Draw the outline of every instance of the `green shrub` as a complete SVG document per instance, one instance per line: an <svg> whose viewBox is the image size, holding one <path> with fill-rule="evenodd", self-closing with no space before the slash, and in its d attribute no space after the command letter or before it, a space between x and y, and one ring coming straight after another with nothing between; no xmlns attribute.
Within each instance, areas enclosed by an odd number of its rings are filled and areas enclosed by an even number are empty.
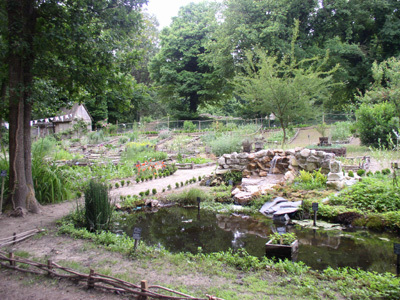
<svg viewBox="0 0 400 300"><path fill-rule="evenodd" d="M211 150L215 155L220 156L226 153L240 152L241 150L242 137L240 135L234 134L236 135L230 134L220 134L213 140L212 140L207 144L210 146Z"/></svg>
<svg viewBox="0 0 400 300"><path fill-rule="evenodd" d="M150 192L150 190L146 190L145 193L146 196L149 196Z"/></svg>
<svg viewBox="0 0 400 300"><path fill-rule="evenodd" d="M89 143L92 144L97 144L103 142L105 139L104 134L102 130L98 130L100 131L97 131L89 133L88 138L89 136Z"/></svg>
<svg viewBox="0 0 400 300"><path fill-rule="evenodd" d="M122 188L125 184L125 180L121 180L121 183L120 181Z"/></svg>
<svg viewBox="0 0 400 300"><path fill-rule="evenodd" d="M242 172L240 171L229 171L225 173L224 172L223 176L225 184L229 185L229 180L232 180L233 184L236 184L241 182L242 180Z"/></svg>
<svg viewBox="0 0 400 300"><path fill-rule="evenodd" d="M274 233L270 235L269 236L269 240L271 241L271 245L272 244L291 245L297 238L295 234L296 233L288 233L280 234L277 232Z"/></svg>
<svg viewBox="0 0 400 300"><path fill-rule="evenodd" d="M183 128L183 130L188 132L192 132L196 131L197 127L192 121L184 121Z"/></svg>
<svg viewBox="0 0 400 300"><path fill-rule="evenodd" d="M152 190L152 194L154 195L157 194L157 191L154 187Z"/></svg>
<svg viewBox="0 0 400 300"><path fill-rule="evenodd" d="M366 171L363 169L358 169L357 171L357 175L361 177L362 175L363 177Z"/></svg>
<svg viewBox="0 0 400 300"><path fill-rule="evenodd" d="M118 182L115 183L115 188L119 188L120 186Z"/></svg>
<svg viewBox="0 0 400 300"><path fill-rule="evenodd" d="M162 139L166 139L170 137L171 135L171 131L167 128L163 129L159 132L159 138Z"/></svg>
<svg viewBox="0 0 400 300"><path fill-rule="evenodd" d="M387 148L391 147L390 141L396 139L393 129L398 130L398 118L396 115L396 110L394 104L387 102L384 102L372 105L368 103L363 103L356 112L357 122L357 126L362 144L378 148L382 147Z"/></svg>
<svg viewBox="0 0 400 300"><path fill-rule="evenodd" d="M91 231L94 231L108 229L111 218L112 217L113 207L109 200L108 193L107 185L94 180L90 180L84 192L85 196L85 212L86 228Z"/></svg>
<svg viewBox="0 0 400 300"><path fill-rule="evenodd" d="M312 173L301 169L299 174L295 179L293 183L293 187L296 189L307 189L305 190L318 189L324 188L326 187L327 177L325 174L321 173L321 169L317 170L314 170Z"/></svg>
<svg viewBox="0 0 400 300"><path fill-rule="evenodd" d="M354 173L351 169L348 173L349 178L350 177L354 177Z"/></svg>
<svg viewBox="0 0 400 300"><path fill-rule="evenodd" d="M333 125L331 126L330 131L330 135L332 140L335 141L342 141L347 139L351 137L352 135L351 129L353 125L353 123L349 121L345 121L347 122L337 122Z"/></svg>
<svg viewBox="0 0 400 300"><path fill-rule="evenodd" d="M179 183L177 182L176 181L175 185L178 190L179 187Z"/></svg>
<svg viewBox="0 0 400 300"><path fill-rule="evenodd" d="M397 187L393 186L391 178L385 177L376 178L374 177L365 177L363 180L344 190L337 196L330 199L330 203L334 204L345 205L349 208L355 208L366 211L375 212L383 212L396 211L400 209L400 196Z"/></svg>
<svg viewBox="0 0 400 300"><path fill-rule="evenodd" d="M382 174L385 175L387 175L391 173L391 170L387 168L386 168L382 170Z"/></svg>

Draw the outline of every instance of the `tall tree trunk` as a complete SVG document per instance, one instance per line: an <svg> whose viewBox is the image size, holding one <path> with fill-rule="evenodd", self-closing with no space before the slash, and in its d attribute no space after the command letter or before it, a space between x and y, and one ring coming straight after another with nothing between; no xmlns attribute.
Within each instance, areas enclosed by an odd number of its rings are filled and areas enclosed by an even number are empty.
<svg viewBox="0 0 400 300"><path fill-rule="evenodd" d="M199 97L197 93L195 92L190 94L189 104L189 108L190 112L196 113L198 108Z"/></svg>
<svg viewBox="0 0 400 300"><path fill-rule="evenodd" d="M36 199L33 186L32 172L31 151L30 123L32 107L29 98L32 81L32 68L34 59L33 40L34 30L36 18L34 8L34 0L7 0L8 25L9 35L9 51L8 55L9 73L9 119L10 123L9 136L10 192L10 200L14 209L21 209L36 213L40 212L40 206Z"/></svg>

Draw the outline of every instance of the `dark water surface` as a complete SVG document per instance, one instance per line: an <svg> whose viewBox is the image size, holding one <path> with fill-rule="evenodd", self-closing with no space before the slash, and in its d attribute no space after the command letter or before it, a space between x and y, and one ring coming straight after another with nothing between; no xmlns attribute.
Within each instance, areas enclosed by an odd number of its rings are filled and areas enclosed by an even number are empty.
<svg viewBox="0 0 400 300"><path fill-rule="evenodd" d="M119 224L117 232L124 232L132 237L134 227L142 227L141 240L149 245L161 245L171 252L188 252L197 253L200 246L204 253L223 251L230 249L245 248L249 254L259 257L265 256L265 244L268 240L268 235L277 230L282 231L295 232L299 240L299 250L297 261L302 261L314 269L323 269L329 266L334 268L347 266L370 271L396 273L396 257L393 252L393 242L400 243L400 238L394 235L373 233L366 231L330 231L306 229L295 226L287 226L274 224L271 220L261 215L253 217L234 215L222 215L207 211L199 211L195 209L188 209L177 207L159 209L156 213L140 211L132 214Z"/></svg>

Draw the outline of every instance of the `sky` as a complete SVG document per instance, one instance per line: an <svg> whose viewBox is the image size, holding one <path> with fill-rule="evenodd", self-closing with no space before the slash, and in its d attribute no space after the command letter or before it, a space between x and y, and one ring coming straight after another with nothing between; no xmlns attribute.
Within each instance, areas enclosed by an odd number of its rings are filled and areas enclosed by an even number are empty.
<svg viewBox="0 0 400 300"><path fill-rule="evenodd" d="M188 4L192 2L197 3L204 1L205 0L148 0L147 9L150 14L154 14L160 24L159 28L160 30L164 27L170 25L172 16L177 16L180 7Z"/></svg>

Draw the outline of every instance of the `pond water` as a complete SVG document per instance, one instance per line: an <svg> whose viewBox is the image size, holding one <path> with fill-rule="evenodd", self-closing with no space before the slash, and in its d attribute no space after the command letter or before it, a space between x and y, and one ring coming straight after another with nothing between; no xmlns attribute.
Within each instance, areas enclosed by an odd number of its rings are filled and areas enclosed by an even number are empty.
<svg viewBox="0 0 400 300"><path fill-rule="evenodd" d="M248 216L216 214L208 211L175 207L159 209L156 213L141 211L128 215L125 220L119 223L116 232L124 232L131 237L135 227L140 227L142 231L141 235L142 241L149 245L161 245L171 252L186 252L197 253L200 246L204 253L223 251L230 249L245 248L249 254L259 257L265 256L265 244L268 240L268 235L275 231L295 232L299 240L299 249L297 261L302 261L314 269L323 269L329 266L334 268L347 266L370 271L396 273L396 257L393 251L393 242L400 243L399 237L387 233L379 234L366 231L348 231L330 230L330 231L307 229L296 226L279 225L260 214L252 217Z"/></svg>

